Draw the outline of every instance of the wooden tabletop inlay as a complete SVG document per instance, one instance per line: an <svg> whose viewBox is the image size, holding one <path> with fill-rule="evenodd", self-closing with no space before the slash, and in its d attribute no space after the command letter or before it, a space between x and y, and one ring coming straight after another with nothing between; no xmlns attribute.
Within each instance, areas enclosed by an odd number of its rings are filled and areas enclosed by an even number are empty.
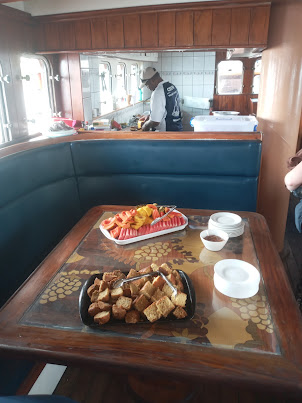
<svg viewBox="0 0 302 403"><path fill-rule="evenodd" d="M105 211L76 249L39 295L20 320L20 325L43 327L82 332L93 333L101 338L107 335L165 342L207 346L249 351L259 351L280 355L280 348L271 314L268 300L262 278L259 291L255 296L247 299L238 299L226 297L215 289L213 281L214 264L223 259L239 259L249 262L261 272L248 219L244 218L245 228L244 234L236 238L230 238L225 247L219 252L211 252L204 248L199 235L201 231L207 228L209 216L190 215L188 226L184 230L132 244L120 246L104 237L99 228L100 221L113 214ZM78 301L81 288L87 279L95 273L117 269L128 271L132 268L139 270L153 263L160 264L165 262L174 269L180 269L187 273L193 282L196 294L196 310L193 319L185 322L154 323L137 325L113 324L105 324L97 330L86 327L81 322L78 311Z"/></svg>

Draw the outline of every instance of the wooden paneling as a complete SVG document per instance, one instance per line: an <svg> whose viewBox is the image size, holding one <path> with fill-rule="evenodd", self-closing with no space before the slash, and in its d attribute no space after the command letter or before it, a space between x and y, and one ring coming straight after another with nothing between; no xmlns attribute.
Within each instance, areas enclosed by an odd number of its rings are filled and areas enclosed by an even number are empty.
<svg viewBox="0 0 302 403"><path fill-rule="evenodd" d="M91 35L91 25L89 20L80 20L82 21L77 21L74 23L75 41L75 48L78 49L91 49L92 44Z"/></svg>
<svg viewBox="0 0 302 403"><path fill-rule="evenodd" d="M81 55L73 53L74 54L68 54L69 75L70 79L70 90L72 110L72 118L80 121L84 120L83 103L81 79L80 56Z"/></svg>
<svg viewBox="0 0 302 403"><path fill-rule="evenodd" d="M105 16L104 18L100 18L94 19L91 20L91 26L92 44L92 48L95 49L105 49L108 47L107 32L107 22Z"/></svg>
<svg viewBox="0 0 302 403"><path fill-rule="evenodd" d="M123 19L124 21L124 36L125 48L140 48L141 46L141 41L140 20L140 15L136 14L134 15L125 15Z"/></svg>
<svg viewBox="0 0 302 403"><path fill-rule="evenodd" d="M231 30L230 45L237 44L244 45L248 45L249 41L250 16L250 8L238 8L232 9L231 26Z"/></svg>
<svg viewBox="0 0 302 403"><path fill-rule="evenodd" d="M249 45L264 44L267 42L267 37L269 24L270 10L270 6L265 6L263 7L255 7L251 9L251 19L249 37Z"/></svg>
<svg viewBox="0 0 302 403"><path fill-rule="evenodd" d="M163 12L158 14L158 20L159 42L159 46L162 47L166 47L175 46L175 12L167 12L165 13Z"/></svg>
<svg viewBox="0 0 302 403"><path fill-rule="evenodd" d="M142 48L146 47L157 48L158 46L158 17L157 13L150 13L146 14L142 14L141 17L141 28Z"/></svg>
<svg viewBox="0 0 302 403"><path fill-rule="evenodd" d="M115 49L119 49L124 48L124 40L123 21L123 17L121 16L109 16L111 17L107 17L107 21L108 41L108 48Z"/></svg>
<svg viewBox="0 0 302 403"><path fill-rule="evenodd" d="M229 45L230 41L230 37L231 15L231 9L224 9L220 10L216 9L213 12L212 38L212 45L218 45L222 46Z"/></svg>
<svg viewBox="0 0 302 403"><path fill-rule="evenodd" d="M61 47L60 46L59 27L57 26L60 24L54 23L48 23L44 25L44 41L45 49L50 50L57 50Z"/></svg>
<svg viewBox="0 0 302 403"><path fill-rule="evenodd" d="M65 22L59 24L59 36L60 40L59 49L64 50L74 50L75 48L75 36L74 23L72 22Z"/></svg>
<svg viewBox="0 0 302 403"><path fill-rule="evenodd" d="M207 10L203 11L195 11L194 14L194 45L206 46L211 45L212 37L212 14L213 14L212 10Z"/></svg>
<svg viewBox="0 0 302 403"><path fill-rule="evenodd" d="M187 11L185 12L177 12L176 15L176 46L192 46L193 44L193 11Z"/></svg>

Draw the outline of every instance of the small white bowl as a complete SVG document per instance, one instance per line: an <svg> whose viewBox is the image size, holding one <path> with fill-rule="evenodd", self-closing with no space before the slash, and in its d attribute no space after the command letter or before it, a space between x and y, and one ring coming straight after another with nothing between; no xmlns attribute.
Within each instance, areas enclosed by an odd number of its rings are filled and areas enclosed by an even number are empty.
<svg viewBox="0 0 302 403"><path fill-rule="evenodd" d="M205 230L200 233L200 237L203 243L206 248L207 249L211 251L218 251L222 249L225 245L229 239L229 235L225 232L221 230L217 229L210 229L206 230ZM217 242L204 239L208 236L212 236L210 235L214 235L219 237L223 239L223 241Z"/></svg>

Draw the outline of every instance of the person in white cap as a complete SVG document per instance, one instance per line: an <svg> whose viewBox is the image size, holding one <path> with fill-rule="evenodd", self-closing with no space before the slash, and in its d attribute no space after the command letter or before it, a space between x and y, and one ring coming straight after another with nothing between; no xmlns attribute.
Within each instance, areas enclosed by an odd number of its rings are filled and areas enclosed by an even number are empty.
<svg viewBox="0 0 302 403"><path fill-rule="evenodd" d="M177 88L169 82L162 79L156 69L152 67L148 67L142 71L140 88L142 88L146 85L152 92L150 103L150 113L142 127L143 131L155 130L164 131L183 131L181 111L180 110L180 100Z"/></svg>

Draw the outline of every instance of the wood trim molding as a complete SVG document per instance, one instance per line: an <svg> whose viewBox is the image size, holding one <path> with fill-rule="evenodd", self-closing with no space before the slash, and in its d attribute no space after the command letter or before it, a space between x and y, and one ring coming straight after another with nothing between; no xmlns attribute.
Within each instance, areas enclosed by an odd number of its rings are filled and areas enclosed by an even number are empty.
<svg viewBox="0 0 302 403"><path fill-rule="evenodd" d="M32 17L34 21L42 23L51 22L60 22L96 18L107 16L125 15L132 14L143 14L168 11L170 12L175 11L187 11L228 8L265 6L271 4L271 2L263 1L252 2L251 0L233 0L232 2L228 1L221 1L217 4L216 2L206 2L189 3L171 4L148 6L132 7L113 9L78 12L40 16Z"/></svg>
<svg viewBox="0 0 302 403"><path fill-rule="evenodd" d="M218 140L262 141L262 132L247 133L217 132L209 132L192 134L192 132L172 132L143 134L140 130L138 133L128 132L102 132L102 134L98 134L94 131L86 131L77 135L54 138L41 138L41 140L36 139L36 140L9 146L0 150L0 158L4 157L24 151L60 143L69 142L88 140L93 140L97 141L104 140L142 140L140 141L149 140L194 140L192 141L201 140Z"/></svg>

